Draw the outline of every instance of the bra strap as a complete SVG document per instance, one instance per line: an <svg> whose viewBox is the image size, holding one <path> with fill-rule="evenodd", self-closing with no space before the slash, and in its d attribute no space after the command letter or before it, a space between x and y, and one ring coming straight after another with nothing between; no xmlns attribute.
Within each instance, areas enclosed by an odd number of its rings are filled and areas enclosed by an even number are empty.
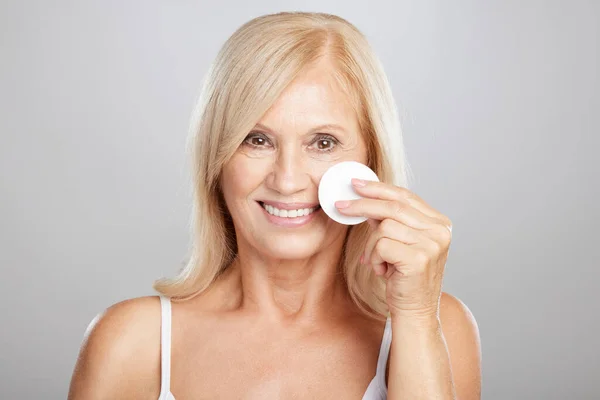
<svg viewBox="0 0 600 400"><path fill-rule="evenodd" d="M390 350L392 336L391 323L391 317L388 317L386 321L383 338L382 339L378 361L376 374L379 378L380 383L382 388L386 388L385 378L387 362Z"/></svg>
<svg viewBox="0 0 600 400"><path fill-rule="evenodd" d="M161 310L161 393L170 391L170 378L171 356L171 303L170 299L160 294Z"/></svg>

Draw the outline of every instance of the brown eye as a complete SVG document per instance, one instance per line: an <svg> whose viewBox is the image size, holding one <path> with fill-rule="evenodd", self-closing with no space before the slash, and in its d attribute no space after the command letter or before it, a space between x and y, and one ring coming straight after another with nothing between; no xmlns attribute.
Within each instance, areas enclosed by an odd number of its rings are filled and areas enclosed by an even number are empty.
<svg viewBox="0 0 600 400"><path fill-rule="evenodd" d="M317 141L318 145L318 148L321 150L326 150L330 148L331 142L329 139L321 139Z"/></svg>
<svg viewBox="0 0 600 400"><path fill-rule="evenodd" d="M258 137L254 136L256 137L251 137L250 140L251 144L256 145L260 145L264 144L264 138Z"/></svg>
<svg viewBox="0 0 600 400"><path fill-rule="evenodd" d="M268 143L268 139L263 136L263 135L256 133L250 133L244 140L243 144L245 144L251 147L255 147L257 148L264 147Z"/></svg>
<svg viewBox="0 0 600 400"><path fill-rule="evenodd" d="M317 150L321 152L329 152L333 151L338 143L336 139L331 136L327 135L321 135L315 142L317 146Z"/></svg>

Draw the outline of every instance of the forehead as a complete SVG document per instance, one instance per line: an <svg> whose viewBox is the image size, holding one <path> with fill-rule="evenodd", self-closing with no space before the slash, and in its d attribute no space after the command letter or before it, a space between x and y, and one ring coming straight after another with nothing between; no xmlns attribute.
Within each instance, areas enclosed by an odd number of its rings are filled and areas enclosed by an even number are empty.
<svg viewBox="0 0 600 400"><path fill-rule="evenodd" d="M332 74L331 69L321 64L308 69L298 76L284 91L259 122L275 129L290 125L308 129L321 125L330 124L338 125L349 132L357 131L358 122L356 114L347 95L339 86Z"/></svg>

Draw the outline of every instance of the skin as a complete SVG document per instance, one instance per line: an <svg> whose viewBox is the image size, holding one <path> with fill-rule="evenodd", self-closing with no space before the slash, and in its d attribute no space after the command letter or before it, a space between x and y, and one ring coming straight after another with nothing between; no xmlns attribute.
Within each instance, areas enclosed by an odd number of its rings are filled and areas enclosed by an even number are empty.
<svg viewBox="0 0 600 400"><path fill-rule="evenodd" d="M236 228L239 255L208 291L186 302L173 302L171 391L177 399L279 399L361 399L374 374L385 323L365 317L351 301L336 267L348 227L335 223L320 210L311 223L299 228L281 228L268 222L256 200L318 203L318 184L323 173L337 162L352 160L366 163L366 149L353 110L328 74L330 66L325 59L295 80L267 113L222 171L221 187ZM480 372L479 340L475 320L464 304L450 294L437 292L440 307L431 308L431 296L412 295L394 306L394 336L386 376L390 399L411 398L439 398L478 399ZM113 305L92 322L85 336L70 386L69 399L113 399L138 398L157 399L160 389L160 307L157 296L149 296L127 300ZM392 282L393 271L400 271L384 260L388 257L372 242L367 245L369 265ZM381 205L364 204L348 208L348 213L378 213ZM337 123L342 129L314 129L318 124ZM371 214L369 222L375 229L383 224ZM447 396L454 389L457 397ZM322 135L334 137L334 143ZM440 357L448 359L436 365Z"/></svg>
<svg viewBox="0 0 600 400"><path fill-rule="evenodd" d="M340 90L335 87L324 66L310 70L286 90L279 99L260 121L261 126L269 127L252 130L261 136L250 137L224 168L221 181L224 197L233 219L238 239L238 261L235 267L240 269L242 284L240 288L242 309L260 321L277 326L323 324L350 308L343 284L336 267L348 227L334 222L320 209L312 223L294 229L278 227L266 219L257 200L279 201L284 203L301 202L318 204L318 184L325 171L339 161L353 160L366 163L367 157L366 147L359 130L357 117ZM344 130L313 130L317 126L330 123L339 124ZM331 135L341 143L336 144L322 134ZM334 149L328 153L322 149Z"/></svg>

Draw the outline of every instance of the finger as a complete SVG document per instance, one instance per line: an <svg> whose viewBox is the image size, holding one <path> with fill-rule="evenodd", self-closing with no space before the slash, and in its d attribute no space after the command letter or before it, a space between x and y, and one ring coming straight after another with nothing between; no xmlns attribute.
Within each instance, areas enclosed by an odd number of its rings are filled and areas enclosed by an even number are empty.
<svg viewBox="0 0 600 400"><path fill-rule="evenodd" d="M424 239L419 231L413 229L395 220L389 219L385 219L380 223L375 231L366 239L364 255L365 260L369 260L372 252L377 242L383 237L405 243L409 245L417 244Z"/></svg>
<svg viewBox="0 0 600 400"><path fill-rule="evenodd" d="M373 251L371 253L370 257L367 261L371 264L375 265L387 263L389 267L398 270L398 267L404 267L403 274L409 275L413 272L409 266L418 264L420 257L419 253L421 249L416 249L407 244L384 237L377 241Z"/></svg>
<svg viewBox="0 0 600 400"><path fill-rule="evenodd" d="M441 219L444 220L445 216L425 202L423 199L414 192L406 188L383 182L363 180L365 182L365 186L358 186L353 183L357 180L352 179L353 189L359 194L366 197L385 200L396 200L408 202L412 206L423 214L433 218Z"/></svg>
<svg viewBox="0 0 600 400"><path fill-rule="evenodd" d="M388 279L391 272L395 267L385 261L381 261L384 259L381 257L373 257L373 253L377 252L376 246L370 253L369 259L365 257L365 264L369 265L377 276L382 276ZM378 260L380 261L370 261L374 259Z"/></svg>
<svg viewBox="0 0 600 400"><path fill-rule="evenodd" d="M387 275L388 273L392 268L388 266L388 265L384 263L379 263L381 264L372 265L372 269L373 268L375 274L379 276L386 276L386 278L387 280Z"/></svg>
<svg viewBox="0 0 600 400"><path fill-rule="evenodd" d="M388 264L386 269L383 274L386 280L390 278L396 270L395 267L394 267L389 264Z"/></svg>
<svg viewBox="0 0 600 400"><path fill-rule="evenodd" d="M394 200L386 200L367 198L360 198L362 199L347 200L348 207L340 207L341 202L336 202L335 205L339 212L345 215L358 216L380 220L388 219L394 219L416 229L422 230L431 229L432 225L439 224L439 221L422 213L405 202Z"/></svg>

